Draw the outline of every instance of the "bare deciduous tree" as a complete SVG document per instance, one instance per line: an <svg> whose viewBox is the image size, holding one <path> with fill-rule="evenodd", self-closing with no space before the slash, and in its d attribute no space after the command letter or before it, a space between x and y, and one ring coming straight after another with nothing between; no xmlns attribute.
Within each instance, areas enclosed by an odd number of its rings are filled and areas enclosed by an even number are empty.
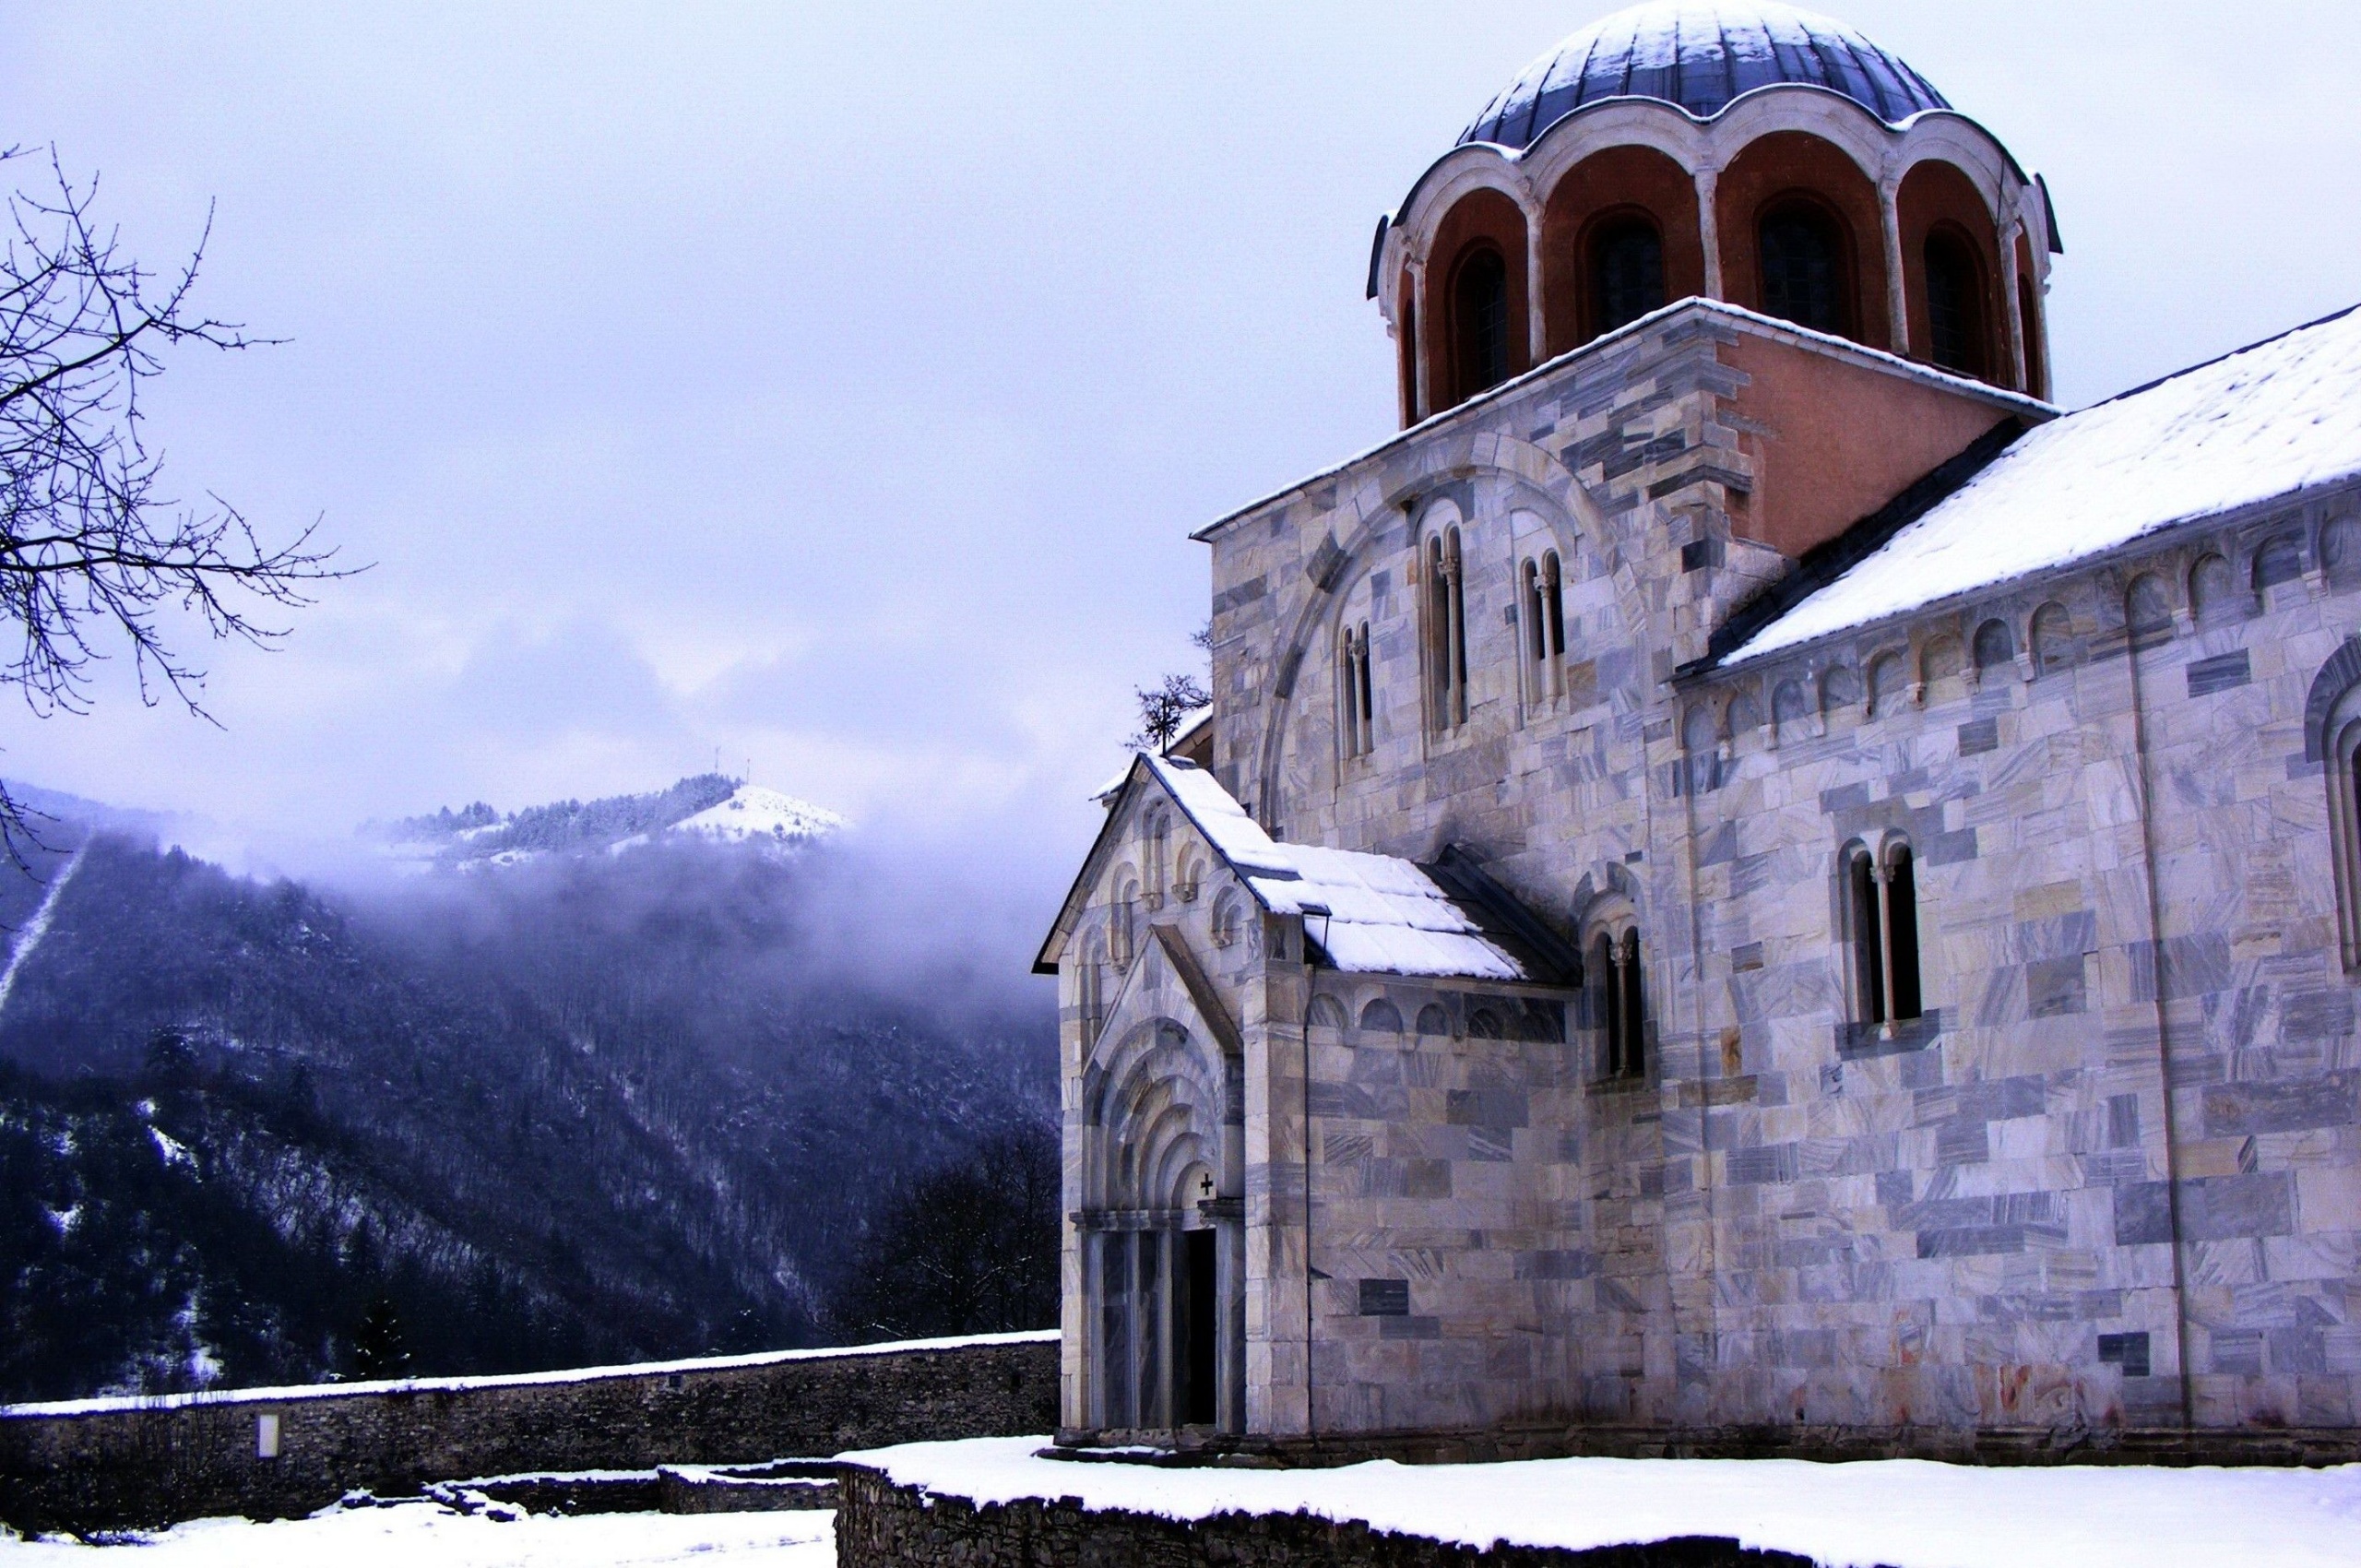
<svg viewBox="0 0 2361 1568"><path fill-rule="evenodd" d="M283 544L266 544L233 505L208 493L204 505L188 505L159 490L162 457L143 441L141 384L161 373L165 350L193 343L231 351L258 345L239 325L199 315L191 305L211 220L184 266L160 276L121 253L118 232L93 220L96 182L77 187L51 152L47 172L55 188L11 194L0 261L0 612L22 637L0 671L40 715L87 709L92 667L118 637L130 645L143 702L170 695L200 718L203 673L170 646L162 618L175 611L197 617L210 636L269 646L285 633L252 619L257 605L302 606L306 584L344 575L314 543L314 523ZM32 842L25 811L0 789L0 849L19 864ZM25 148L0 149L0 163L24 158Z"/></svg>
<svg viewBox="0 0 2361 1568"><path fill-rule="evenodd" d="M1131 741L1134 750L1154 750L1161 754L1172 744L1193 714L1208 706L1212 698L1194 675L1183 673L1166 675L1158 687L1134 689L1141 714L1141 730Z"/></svg>

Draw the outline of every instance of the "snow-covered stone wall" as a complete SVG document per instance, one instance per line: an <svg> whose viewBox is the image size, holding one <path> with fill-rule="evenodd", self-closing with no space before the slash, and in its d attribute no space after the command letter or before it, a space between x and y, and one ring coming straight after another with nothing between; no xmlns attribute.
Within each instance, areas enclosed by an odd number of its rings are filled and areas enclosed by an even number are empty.
<svg viewBox="0 0 2361 1568"><path fill-rule="evenodd" d="M301 1515L360 1487L390 1496L434 1480L538 1471L641 1470L661 1464L723 1464L831 1455L848 1448L957 1435L999 1435L1048 1430L1055 1419L1056 1336L1033 1333L589 1370L574 1372L261 1390L153 1400L98 1400L0 1409L0 1520L21 1528L109 1528L236 1513L259 1517Z"/></svg>

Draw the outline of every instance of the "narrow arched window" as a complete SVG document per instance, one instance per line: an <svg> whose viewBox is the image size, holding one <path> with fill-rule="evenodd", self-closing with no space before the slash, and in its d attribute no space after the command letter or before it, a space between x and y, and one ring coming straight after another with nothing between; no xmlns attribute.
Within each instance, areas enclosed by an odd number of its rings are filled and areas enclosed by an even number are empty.
<svg viewBox="0 0 2361 1568"><path fill-rule="evenodd" d="M1104 971L1106 949L1104 941L1094 932L1086 944L1077 978L1077 999L1085 1050L1095 1042L1104 1023Z"/></svg>
<svg viewBox="0 0 2361 1568"><path fill-rule="evenodd" d="M1565 624L1561 565L1558 552L1551 551L1544 553L1540 567L1540 589L1548 638L1548 655L1551 659L1561 663L1566 654Z"/></svg>
<svg viewBox="0 0 2361 1568"><path fill-rule="evenodd" d="M1922 255L1929 335L1929 358L1940 367L1980 378L1987 374L1983 274L1970 244L1964 236L1944 228L1928 234Z"/></svg>
<svg viewBox="0 0 2361 1568"><path fill-rule="evenodd" d="M1866 849L1857 848L1846 860L1848 908L1857 1016L1865 1023L1882 1024L1888 1020L1882 924L1875 864Z"/></svg>
<svg viewBox="0 0 2361 1568"><path fill-rule="evenodd" d="M1640 941L1635 927L1619 922L1600 931L1592 939L1585 968L1584 1009L1586 1022L1599 1039L1601 1070L1608 1078L1637 1078L1645 1075L1645 994Z"/></svg>
<svg viewBox="0 0 2361 1568"><path fill-rule="evenodd" d="M1469 254L1462 261L1452 282L1459 397L1468 398L1507 379L1510 372L1509 285L1506 264L1500 252L1487 245Z"/></svg>
<svg viewBox="0 0 2361 1568"><path fill-rule="evenodd" d="M1598 333L1610 332L1666 304L1662 239L1655 225L1638 217L1617 220L1602 227L1592 241L1589 270Z"/></svg>
<svg viewBox="0 0 2361 1568"><path fill-rule="evenodd" d="M1365 756L1373 747L1372 729L1373 706L1370 687L1369 633L1367 622L1345 626L1339 641L1339 739L1341 754L1348 759Z"/></svg>
<svg viewBox="0 0 2361 1568"><path fill-rule="evenodd" d="M1810 329L1841 334L1847 330L1842 239L1833 218L1812 204L1795 200L1772 208L1762 220L1758 236L1763 312Z"/></svg>
<svg viewBox="0 0 2361 1568"><path fill-rule="evenodd" d="M1545 552L1538 560L1527 559L1522 566L1522 618L1525 630L1525 642L1530 677L1527 687L1535 704L1552 702L1564 695L1564 620L1559 558L1555 551Z"/></svg>
<svg viewBox="0 0 2361 1568"><path fill-rule="evenodd" d="M1908 843L1894 839L1877 856L1862 844L1850 845L1843 859L1856 1016L1862 1023L1882 1027L1890 1032L1895 1024L1920 1018L1923 1009L1914 857Z"/></svg>
<svg viewBox="0 0 2361 1568"><path fill-rule="evenodd" d="M1625 932L1619 945L1619 978L1622 999L1619 1009L1619 1039L1610 1041L1610 1072L1623 1077L1639 1077L1644 1073L1644 1031L1645 1000L1641 944L1635 928Z"/></svg>
<svg viewBox="0 0 2361 1568"><path fill-rule="evenodd" d="M1427 552L1429 576L1427 631L1429 674L1433 727L1439 731L1453 729L1467 719L1467 665L1460 531L1454 526L1430 536Z"/></svg>
<svg viewBox="0 0 2361 1568"><path fill-rule="evenodd" d="M1354 640L1354 686L1358 707L1357 726L1363 755L1370 753L1374 744L1372 681L1370 624L1365 621L1358 627Z"/></svg>

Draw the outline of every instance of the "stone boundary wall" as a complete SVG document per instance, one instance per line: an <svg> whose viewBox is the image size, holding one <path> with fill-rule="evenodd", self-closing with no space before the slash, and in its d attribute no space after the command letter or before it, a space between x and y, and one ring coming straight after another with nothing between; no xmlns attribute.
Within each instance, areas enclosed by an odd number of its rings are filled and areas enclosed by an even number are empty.
<svg viewBox="0 0 2361 1568"><path fill-rule="evenodd" d="M879 1471L849 1465L841 1479L836 1529L838 1568L1296 1568L1313 1563L1338 1568L1815 1568L1810 1559L1788 1553L1750 1550L1727 1538L1700 1537L1584 1550L1499 1545L1484 1550L1298 1513L1284 1515L1228 1513L1187 1522L1121 1511L1084 1509L1074 1499L1032 1500L979 1506L961 1499L896 1485Z"/></svg>
<svg viewBox="0 0 2361 1568"><path fill-rule="evenodd" d="M146 1401L109 1400L0 1409L0 1520L21 1529L112 1529L237 1513L263 1518L301 1515L359 1488L395 1496L436 1480L526 1473L650 1469L661 1464L732 1465L954 1436L1004 1436L1048 1431L1055 1423L1059 1348L1054 1333L600 1370L582 1373L248 1391Z"/></svg>

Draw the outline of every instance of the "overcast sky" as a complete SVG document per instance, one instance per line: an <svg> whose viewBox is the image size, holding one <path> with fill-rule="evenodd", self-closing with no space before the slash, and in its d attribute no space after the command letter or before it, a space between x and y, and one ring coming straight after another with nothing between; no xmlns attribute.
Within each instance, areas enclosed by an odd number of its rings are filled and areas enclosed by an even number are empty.
<svg viewBox="0 0 2361 1568"><path fill-rule="evenodd" d="M0 770L89 797L335 836L365 816L655 788L714 763L870 820L1011 846L1047 885L1092 826L1085 794L1116 765L1133 684L1190 662L1207 579L1192 527L1385 435L1394 425L1391 353L1362 285L1371 224L1527 60L1611 6L1582 0L1430 5L917 6L0 6L0 140L54 145L69 172L104 174L102 208L156 261L185 249L218 204L202 305L290 343L237 358L181 357L159 389L152 425L182 493L219 492L278 534L314 518L366 576L329 587L278 654L205 649L217 730L107 684L89 718L0 717ZM2078 404L2361 299L2360 6L1857 0L1838 7L2050 178L2067 245L2051 301L2060 394Z"/></svg>

